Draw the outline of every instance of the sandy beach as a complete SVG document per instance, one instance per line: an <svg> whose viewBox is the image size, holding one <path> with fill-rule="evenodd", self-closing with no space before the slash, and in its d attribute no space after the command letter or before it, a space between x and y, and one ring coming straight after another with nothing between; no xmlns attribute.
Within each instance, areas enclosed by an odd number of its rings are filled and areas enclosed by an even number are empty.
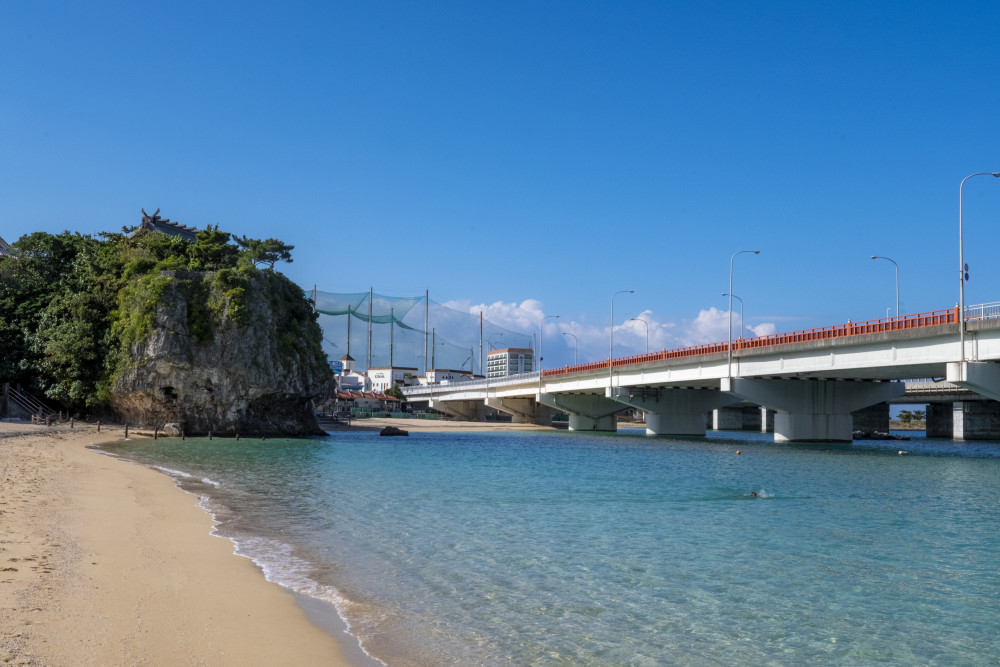
<svg viewBox="0 0 1000 667"><path fill-rule="evenodd" d="M212 535L213 521L194 496L183 491L165 474L92 451L87 445L123 439L121 427L81 424L46 427L27 423L0 422L0 665L352 665L366 661L357 648L312 623L293 595L267 580L251 560L235 555L232 542ZM355 421L349 429L379 429L390 424L411 431L520 431L552 428L523 424L382 418ZM144 433L133 432L132 437L152 437Z"/></svg>
<svg viewBox="0 0 1000 667"><path fill-rule="evenodd" d="M289 592L267 581L251 560L234 555L232 542L211 535L212 521L193 496L180 490L167 475L87 450L87 444L123 438L121 429L88 425L50 427L0 422L0 665L351 665L335 638L312 624Z"/></svg>

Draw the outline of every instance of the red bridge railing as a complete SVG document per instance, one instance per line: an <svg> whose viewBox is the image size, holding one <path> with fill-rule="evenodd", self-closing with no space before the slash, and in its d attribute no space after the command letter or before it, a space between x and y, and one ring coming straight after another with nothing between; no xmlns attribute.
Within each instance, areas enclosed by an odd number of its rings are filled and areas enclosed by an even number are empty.
<svg viewBox="0 0 1000 667"><path fill-rule="evenodd" d="M959 319L959 307L950 309L844 324L741 339L732 341L733 351L770 347L788 344L903 330L957 323ZM647 354L618 358L611 361L612 367L618 367L688 357L705 354L726 352L729 348L726 342L699 345ZM542 371L542 376L546 377L609 368L609 361L600 361Z"/></svg>

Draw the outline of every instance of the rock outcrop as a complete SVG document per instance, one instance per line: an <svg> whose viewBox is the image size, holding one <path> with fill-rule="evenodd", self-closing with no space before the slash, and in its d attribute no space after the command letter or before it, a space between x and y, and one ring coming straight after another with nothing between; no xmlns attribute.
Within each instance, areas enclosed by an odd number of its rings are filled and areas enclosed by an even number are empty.
<svg viewBox="0 0 1000 667"><path fill-rule="evenodd" d="M321 345L321 331L301 290L282 275L268 271L252 272L243 276L243 287L232 289L232 284L217 280L213 272L162 271L161 276L168 279L155 305L155 320L147 336L132 344L115 375L111 391L112 407L130 424L149 428L174 423L188 436L206 433L281 436L322 434L313 414L312 401L329 394L332 378Z"/></svg>

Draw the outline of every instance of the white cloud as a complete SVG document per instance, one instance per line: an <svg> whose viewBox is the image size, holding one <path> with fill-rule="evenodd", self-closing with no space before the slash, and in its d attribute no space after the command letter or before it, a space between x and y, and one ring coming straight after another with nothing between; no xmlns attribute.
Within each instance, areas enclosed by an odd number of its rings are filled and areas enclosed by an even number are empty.
<svg viewBox="0 0 1000 667"><path fill-rule="evenodd" d="M729 312L712 307L700 311L694 319L677 322L660 320L651 310L645 310L634 318L616 319L614 334L614 353L616 357L641 354L646 351L648 326L648 350L652 352L727 340L729 329ZM575 348L580 363L607 359L611 334L607 325L596 326L578 320L544 319L544 347L547 367L573 363ZM541 301L528 299L519 303L498 301L492 304L472 304L467 301L453 301L443 305L478 316L481 311L486 320L495 325L536 338L540 324L547 314ZM743 336L767 335L776 332L775 323L769 322L743 329ZM734 313L733 335L739 337L742 325L738 313Z"/></svg>
<svg viewBox="0 0 1000 667"><path fill-rule="evenodd" d="M775 323L768 322L770 323L765 323L752 327L748 326L747 328L752 331L755 336L764 336L771 335L777 332L777 329Z"/></svg>

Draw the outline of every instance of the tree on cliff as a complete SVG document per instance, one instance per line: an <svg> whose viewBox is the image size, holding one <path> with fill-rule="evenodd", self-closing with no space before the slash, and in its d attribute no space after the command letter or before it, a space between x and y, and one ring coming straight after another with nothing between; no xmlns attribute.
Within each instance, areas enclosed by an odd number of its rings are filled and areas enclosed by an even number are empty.
<svg viewBox="0 0 1000 667"><path fill-rule="evenodd" d="M274 264L279 261L292 262L291 251L295 248L276 239L270 238L264 240L252 239L245 236L233 236L234 240L241 248L244 256L254 267L259 268L266 263L268 269L273 270Z"/></svg>
<svg viewBox="0 0 1000 667"><path fill-rule="evenodd" d="M188 249L191 270L216 270L236 267L240 252L238 247L230 244L231 234L219 230L217 226L208 225L205 230L197 232L196 242Z"/></svg>

